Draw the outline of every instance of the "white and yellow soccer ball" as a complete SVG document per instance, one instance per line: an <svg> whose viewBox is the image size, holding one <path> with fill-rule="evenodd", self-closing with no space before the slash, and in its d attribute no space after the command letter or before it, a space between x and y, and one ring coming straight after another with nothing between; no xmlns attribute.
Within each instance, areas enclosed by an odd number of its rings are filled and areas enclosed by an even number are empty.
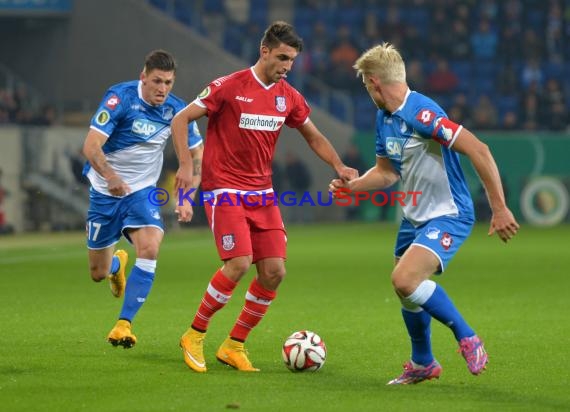
<svg viewBox="0 0 570 412"><path fill-rule="evenodd" d="M282 350L283 360L288 369L294 372L316 371L322 368L326 359L327 351L325 343L319 335L309 330L296 331L288 337L283 345Z"/></svg>

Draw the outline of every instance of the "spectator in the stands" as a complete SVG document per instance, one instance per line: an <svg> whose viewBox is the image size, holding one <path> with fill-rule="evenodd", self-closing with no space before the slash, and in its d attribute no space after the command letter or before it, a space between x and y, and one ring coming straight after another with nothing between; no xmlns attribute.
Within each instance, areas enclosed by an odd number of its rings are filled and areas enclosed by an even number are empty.
<svg viewBox="0 0 570 412"><path fill-rule="evenodd" d="M547 82L542 97L541 107L543 108L544 125L546 129L556 131L561 131L566 129L569 124L568 110L565 103L565 97L563 89L558 80L554 78L550 78Z"/></svg>
<svg viewBox="0 0 570 412"><path fill-rule="evenodd" d="M568 38L564 39L564 24L562 8L559 1L550 1L548 5L548 9L545 40L546 40L546 54L549 61L554 62L563 62L564 47L564 43L568 41ZM568 19L570 24L570 13Z"/></svg>
<svg viewBox="0 0 570 412"><path fill-rule="evenodd" d="M459 83L459 79L455 72L450 67L448 61L443 58L438 58L436 62L435 69L427 76L426 83L427 91L433 94L446 96L455 91Z"/></svg>
<svg viewBox="0 0 570 412"><path fill-rule="evenodd" d="M336 39L330 53L332 70L329 81L338 88L349 89L360 83L355 77L352 66L359 55L358 51L351 36L351 28L345 25L343 25L338 28Z"/></svg>
<svg viewBox="0 0 570 412"><path fill-rule="evenodd" d="M490 60L495 59L498 45L498 37L492 28L490 22L484 18L479 20L477 29L471 36L471 43L474 60Z"/></svg>
<svg viewBox="0 0 570 412"><path fill-rule="evenodd" d="M520 84L515 67L512 63L506 63L502 65L498 73L496 81L496 90L503 96L514 96L519 92L520 88Z"/></svg>
<svg viewBox="0 0 570 412"><path fill-rule="evenodd" d="M532 130L530 131L538 130L540 126L541 108L540 104L541 100L541 95L536 84L531 84L529 88L520 95L520 109L519 109L521 124L524 130Z"/></svg>
<svg viewBox="0 0 570 412"><path fill-rule="evenodd" d="M471 111L466 94L462 93L457 93L454 97L451 106L448 111L449 118L453 118L458 124L461 124L470 129L472 128L472 120Z"/></svg>
<svg viewBox="0 0 570 412"><path fill-rule="evenodd" d="M520 82L524 90L530 89L531 85L538 88L540 90L542 89L544 82L544 74L539 60L535 58L528 58L525 62L521 72L521 80Z"/></svg>
<svg viewBox="0 0 570 412"><path fill-rule="evenodd" d="M32 117L29 123L30 125L45 126L49 126L54 124L56 120L56 108L52 105L44 105L41 110L40 113Z"/></svg>
<svg viewBox="0 0 570 412"><path fill-rule="evenodd" d="M425 75L422 63L419 59L410 59L407 65L406 71L408 83L411 89L422 92L426 91L426 86Z"/></svg>
<svg viewBox="0 0 570 412"><path fill-rule="evenodd" d="M498 126L498 114L497 109L494 105L490 97L486 94L482 94L477 101L473 109L473 128L476 130L485 130L496 129Z"/></svg>
<svg viewBox="0 0 570 412"><path fill-rule="evenodd" d="M521 126L520 126L517 114L515 110L509 110L504 113L502 117L502 121L500 127L501 129L509 131L520 129Z"/></svg>
<svg viewBox="0 0 570 412"><path fill-rule="evenodd" d="M499 52L498 56L500 60L506 64L511 64L518 60L522 54L522 45L520 38L520 32L515 26L511 25L506 25L501 28L501 34L499 48Z"/></svg>
<svg viewBox="0 0 570 412"><path fill-rule="evenodd" d="M427 40L427 46L430 52L432 58L439 58L446 57L446 51L450 50L452 44L449 14L448 8L442 5L436 5L432 11L431 17L430 28Z"/></svg>
<svg viewBox="0 0 570 412"><path fill-rule="evenodd" d="M452 25L451 34L450 34L452 41L450 45L450 57L456 60L468 60L470 56L471 52L470 36L468 26L464 21L460 20L453 20Z"/></svg>
<svg viewBox="0 0 570 412"><path fill-rule="evenodd" d="M544 42L539 36L535 30L527 26L523 33L523 38L521 43L523 44L523 52L524 58L529 59L536 59L540 60L543 55L543 50L545 46Z"/></svg>

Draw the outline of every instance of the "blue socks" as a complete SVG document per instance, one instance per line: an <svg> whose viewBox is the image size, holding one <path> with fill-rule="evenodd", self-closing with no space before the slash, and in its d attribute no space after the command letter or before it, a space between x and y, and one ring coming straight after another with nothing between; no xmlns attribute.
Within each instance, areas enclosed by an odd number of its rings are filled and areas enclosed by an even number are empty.
<svg viewBox="0 0 570 412"><path fill-rule="evenodd" d="M430 323L431 316L436 319L451 329L457 341L476 334L465 321L448 296L443 288L430 280L426 280L420 284L416 290L409 296L402 299L403 304L402 313L412 344L412 361L418 364L426 366L434 360L431 350Z"/></svg>
<svg viewBox="0 0 570 412"><path fill-rule="evenodd" d="M154 268L151 265L145 264L148 260L138 258L128 277L123 305L119 318L131 322L145 301L149 293L152 286L155 274L154 269L156 267L156 261L149 261L154 263ZM143 266L147 269L151 269L152 271L143 270L138 266Z"/></svg>
<svg viewBox="0 0 570 412"><path fill-rule="evenodd" d="M417 364L426 366L430 364L434 359L431 348L431 330L430 328L431 318L430 314L420 308L416 311L411 311L405 308L402 308L402 315L411 339L412 351L411 360Z"/></svg>
<svg viewBox="0 0 570 412"><path fill-rule="evenodd" d="M448 296L445 291L441 286L437 285L432 295L421 307L433 317L451 329L454 334L457 341L460 341L461 339L475 335L475 333L465 321Z"/></svg>

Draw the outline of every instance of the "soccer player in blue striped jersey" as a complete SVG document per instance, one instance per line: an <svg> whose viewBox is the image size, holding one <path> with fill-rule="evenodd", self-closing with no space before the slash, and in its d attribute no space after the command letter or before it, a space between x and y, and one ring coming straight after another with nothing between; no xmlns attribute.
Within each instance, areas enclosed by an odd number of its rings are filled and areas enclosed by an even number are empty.
<svg viewBox="0 0 570 412"><path fill-rule="evenodd" d="M170 125L175 114L186 106L186 102L170 93L175 82L176 64L172 54L162 50L154 50L147 55L139 80L125 82L114 85L106 93L91 122L91 126L84 143L83 151L88 161L83 172L91 182L90 203L86 224L88 253L91 278L98 282L106 278L110 280L112 294L116 297L125 296L119 319L107 338L111 344L131 348L136 342L136 338L131 329L133 319L147 298L154 280L158 254L164 231L160 210L160 205L164 194L157 196L156 185L162 170L164 149L171 134ZM195 188L200 183L203 142L196 123L192 122L189 126L188 149L192 152L194 177L192 183ZM127 280L125 275L129 255L123 250L114 250L122 235L135 247L136 259Z"/></svg>
<svg viewBox="0 0 570 412"><path fill-rule="evenodd" d="M403 217L395 245L395 266L391 276L393 286L402 304L402 314L412 345L411 359L405 363L403 373L387 384L413 384L439 377L442 369L432 353L430 328L431 318L436 319L451 329L470 372L476 376L485 370L488 358L481 339L464 319L442 287L430 279L432 275L442 273L461 245L469 235L475 220L472 201L459 161L459 153L468 156L485 188L492 211L489 234L497 233L502 241L507 242L517 233L519 226L506 204L498 168L488 147L467 129L449 119L444 111L432 99L409 89L406 80L405 64L398 50L387 42L365 51L355 63L354 67L378 109L376 121L376 165L360 177L348 182L337 179L333 179L328 189L333 193L342 188L355 192L386 188L400 180L404 192L417 192L417 202L409 201L403 205Z"/></svg>

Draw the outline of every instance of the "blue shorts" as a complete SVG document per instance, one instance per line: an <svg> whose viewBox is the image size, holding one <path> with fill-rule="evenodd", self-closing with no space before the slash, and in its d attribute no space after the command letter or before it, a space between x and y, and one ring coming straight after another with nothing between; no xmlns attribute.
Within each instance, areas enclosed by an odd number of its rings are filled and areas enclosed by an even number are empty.
<svg viewBox="0 0 570 412"><path fill-rule="evenodd" d="M414 244L429 250L437 257L440 262L440 267L436 274L442 273L459 248L467 238L471 232L474 222L472 219L461 219L448 216L442 216L431 220L418 227L414 227L408 220L402 219L395 246L395 257L400 258L409 247Z"/></svg>
<svg viewBox="0 0 570 412"><path fill-rule="evenodd" d="M86 228L87 236L87 245L89 249L104 249L117 243L122 235L131 242L126 230L130 228L150 227L156 227L164 232L164 227L160 213L160 207L149 203L149 196L154 187L148 187L121 198L108 196L90 189L90 205L87 216Z"/></svg>

